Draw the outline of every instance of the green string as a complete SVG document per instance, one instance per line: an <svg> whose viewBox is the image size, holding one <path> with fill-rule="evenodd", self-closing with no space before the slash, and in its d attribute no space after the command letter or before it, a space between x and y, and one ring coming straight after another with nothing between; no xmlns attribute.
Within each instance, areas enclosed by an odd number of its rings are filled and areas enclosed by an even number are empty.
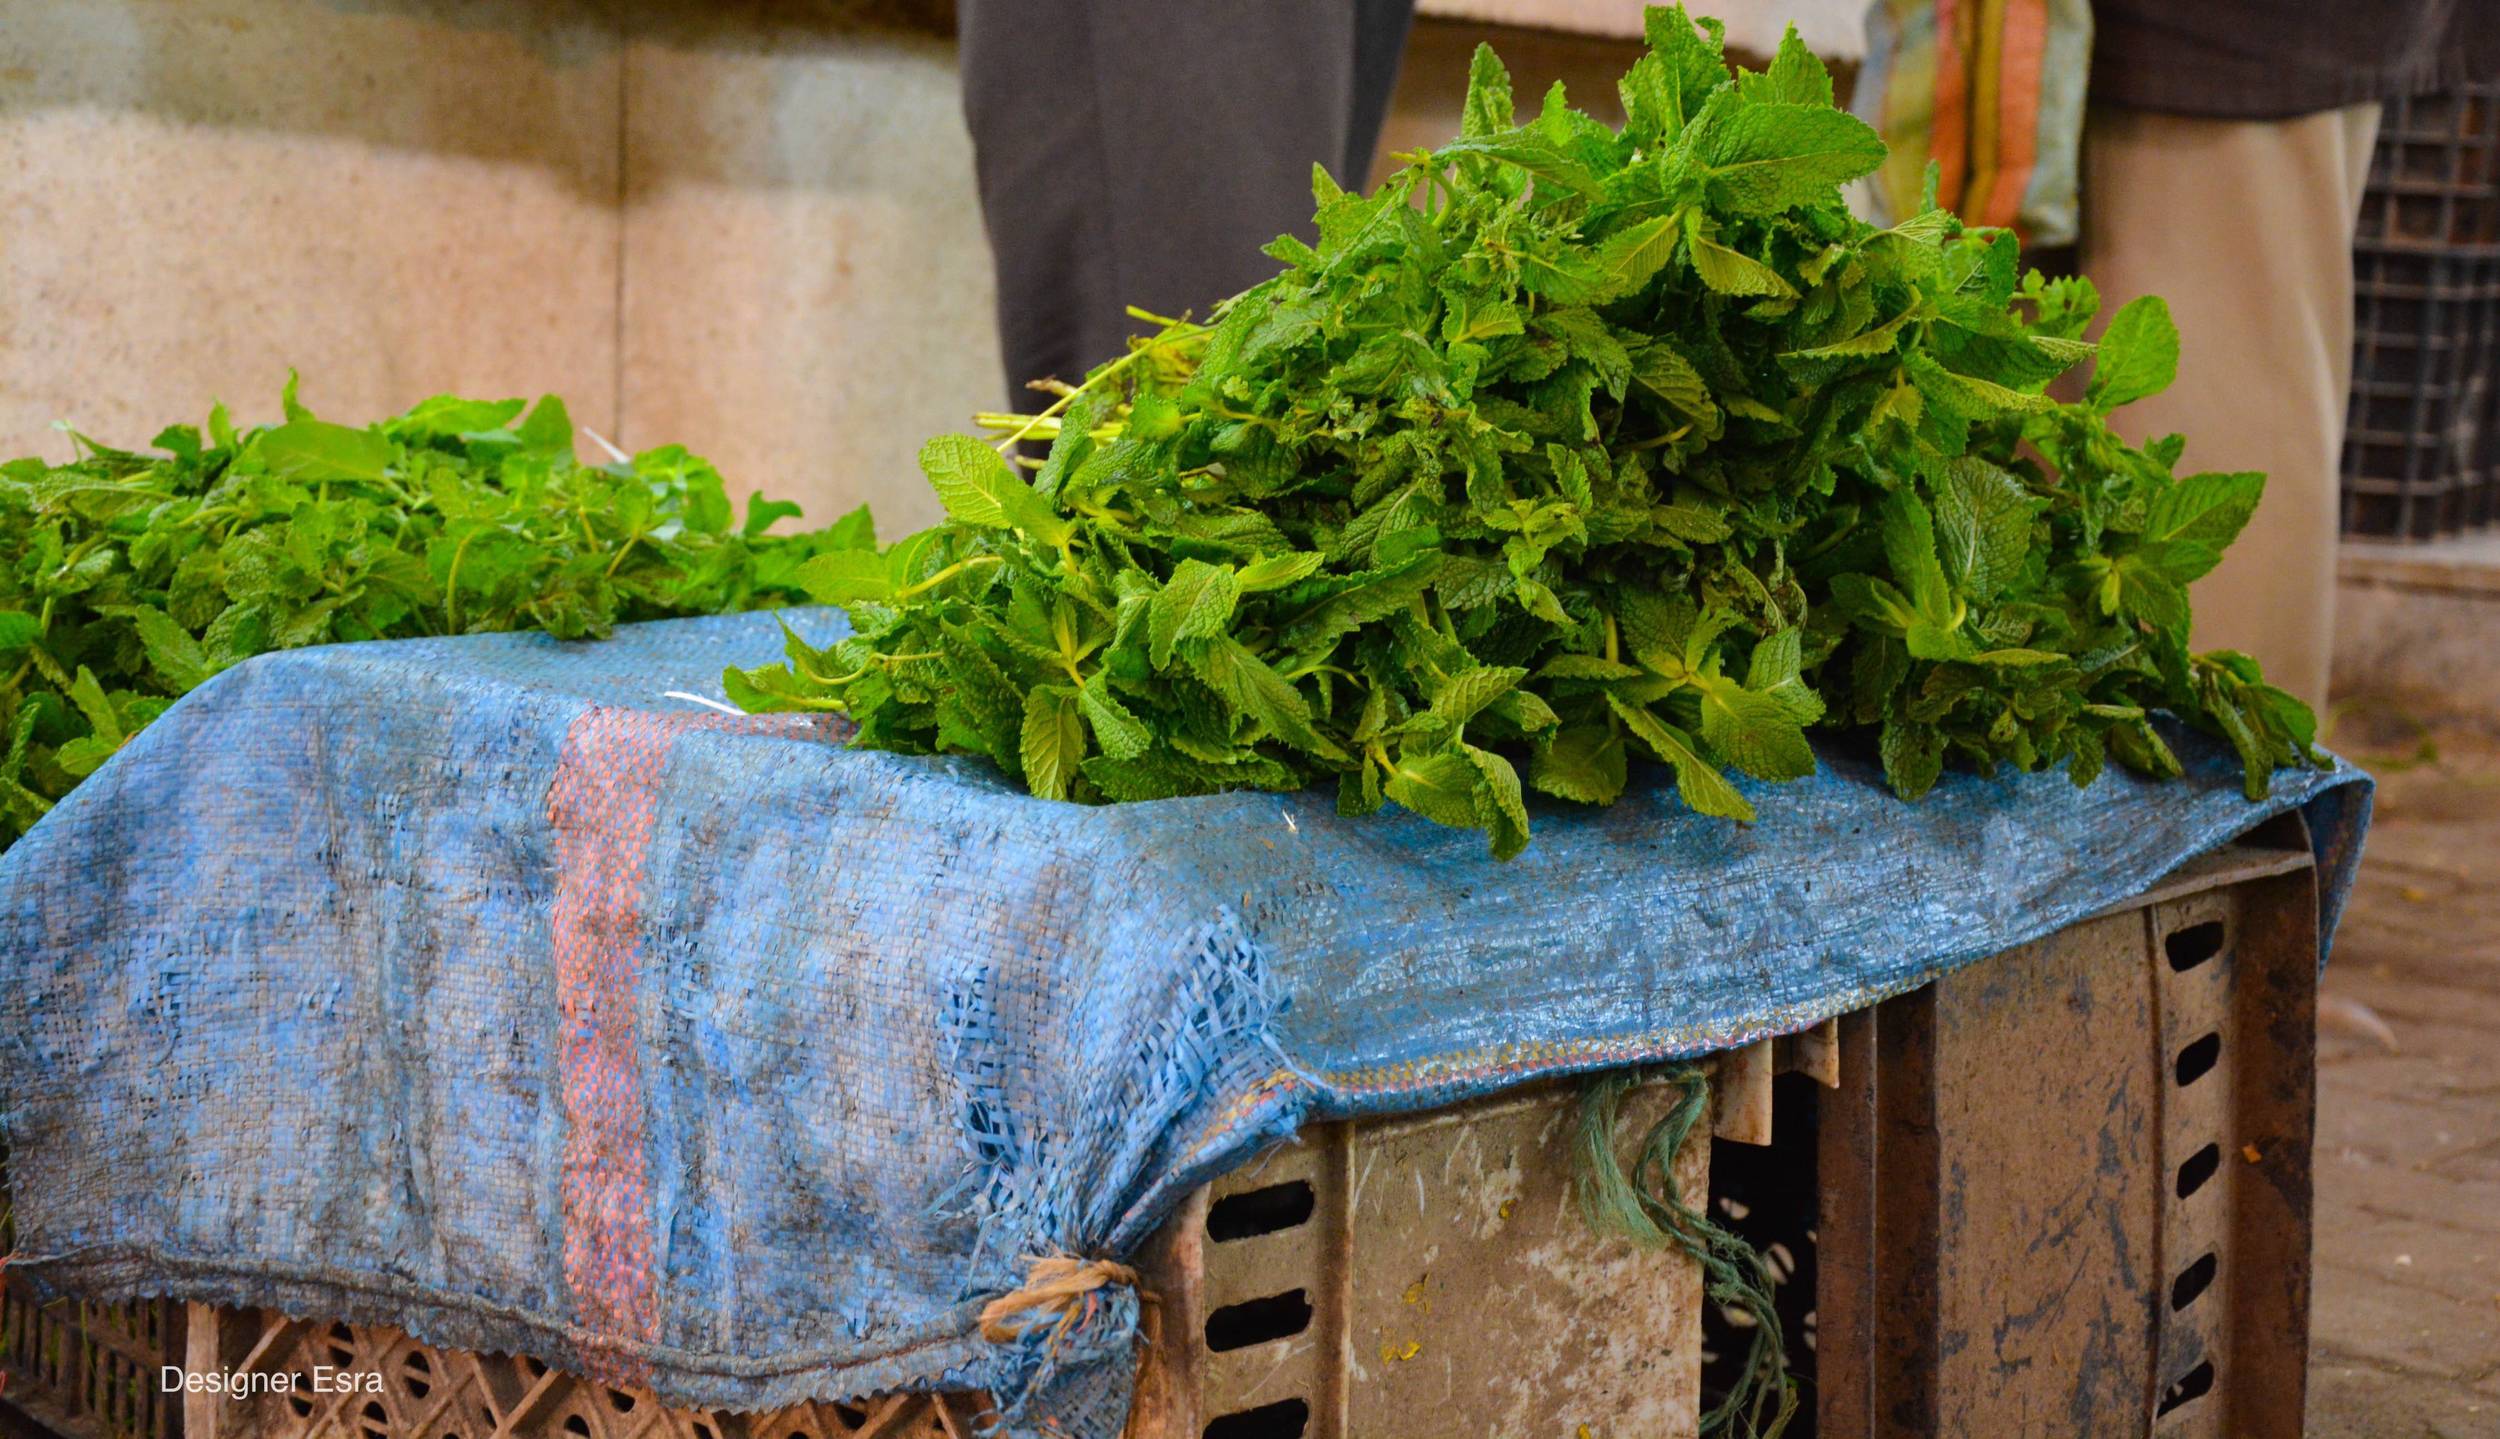
<svg viewBox="0 0 2500 1439"><path fill-rule="evenodd" d="M1749 1439L1778 1439L1798 1406L1797 1386L1787 1373L1784 1340L1773 1300L1771 1271L1759 1251L1684 1203L1674 1184L1674 1162L1688 1136L1704 1121L1709 1101L1708 1077L1698 1066L1678 1065L1649 1071L1615 1071L1587 1080L1582 1097L1578 1185L1585 1219L1597 1232L1622 1234L1647 1247L1678 1247L1703 1269L1708 1299L1746 1314L1754 1320L1750 1351L1731 1391L1700 1421L1702 1434L1738 1433ZM1681 1098L1643 1137L1628 1170L1613 1140L1624 1100L1636 1087L1655 1081L1678 1086Z"/></svg>

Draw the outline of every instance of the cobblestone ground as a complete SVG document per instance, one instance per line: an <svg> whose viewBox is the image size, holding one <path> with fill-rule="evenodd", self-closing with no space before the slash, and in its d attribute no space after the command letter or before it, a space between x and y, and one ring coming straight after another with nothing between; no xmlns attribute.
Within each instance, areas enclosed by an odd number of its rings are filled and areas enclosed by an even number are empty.
<svg viewBox="0 0 2500 1439"><path fill-rule="evenodd" d="M2353 900L2325 978L2328 1015L2321 1032L2314 1311L2309 1433L2340 1438L2500 1437L2500 745L2464 740L2443 743L2438 759L2401 768L2382 764L2377 814ZM2393 1032L2392 1051L2355 1018L2335 1016L2337 998L2365 1005Z"/></svg>

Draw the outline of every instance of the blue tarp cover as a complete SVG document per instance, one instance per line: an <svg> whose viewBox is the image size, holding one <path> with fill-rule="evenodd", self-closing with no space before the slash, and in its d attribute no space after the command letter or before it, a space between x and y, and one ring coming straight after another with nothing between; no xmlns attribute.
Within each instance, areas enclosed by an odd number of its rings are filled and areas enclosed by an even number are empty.
<svg viewBox="0 0 2500 1439"><path fill-rule="evenodd" d="M1134 1295L1108 1290L1057 1354L981 1341L973 1317L1039 1254L1124 1255L1193 1187L1316 1119L1433 1106L1543 1076L1688 1055L1806 1026L2046 932L2141 890L2184 859L2294 806L2308 810L2330 931L2368 819L2365 775L2286 772L2253 804L2220 747L2182 735L2187 781L1956 775L1912 805L1837 746L1809 781L1745 787L1761 818L1747 827L1690 814L1651 773L1610 809L1541 805L1525 856L1497 864L1481 839L1400 813L1340 819L1330 795L1245 793L1097 809L1031 799L983 764L847 750L835 719L731 716L667 692L717 693L721 668L778 656L772 616L634 626L596 645L511 636L334 647L255 659L186 697L0 860L0 1067L22 1271L93 1296L162 1295L396 1324L436 1344L535 1354L687 1404L749 1408L907 1387L982 1387L1023 1402L1012 1428L1108 1439L1126 1405ZM820 644L841 631L839 614L801 610L789 620Z"/></svg>

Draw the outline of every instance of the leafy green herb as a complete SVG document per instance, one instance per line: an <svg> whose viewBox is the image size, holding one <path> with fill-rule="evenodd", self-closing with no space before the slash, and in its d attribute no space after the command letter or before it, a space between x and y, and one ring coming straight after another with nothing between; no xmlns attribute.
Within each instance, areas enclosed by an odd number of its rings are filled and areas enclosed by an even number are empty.
<svg viewBox="0 0 2500 1439"><path fill-rule="evenodd" d="M797 506L755 498L738 524L719 473L674 445L602 465L575 458L572 425L561 401L433 399L367 430L324 422L302 407L289 380L283 423L238 434L220 406L203 433L183 425L161 431L149 456L78 439L80 457L64 466L27 458L0 464L0 846L5 846L176 698L227 667L260 652L337 641L541 628L564 639L604 634L618 622L784 604L804 599L796 571L816 556L873 558L874 538L864 508L827 530L792 537L765 533Z"/></svg>
<svg viewBox="0 0 2500 1439"><path fill-rule="evenodd" d="M922 462L950 518L881 552L815 558L800 575L816 598L848 607L856 633L820 654L793 640L789 664L730 677L748 706L847 709L871 747L985 754L1040 795L1103 802L1335 781L1349 814L1394 801L1442 824L1482 829L1502 857L1528 842L1525 790L1601 805L1624 791L1632 758L1661 762L1694 810L1746 821L1755 811L1733 774L1776 783L1814 771L1806 730L1868 732L1896 791L1915 798L1952 762L2096 776L2110 758L2152 775L2178 772L2154 719L2164 709L2238 746L2254 796L2277 765L2320 762L2308 713L2239 654L2190 655L2186 591L2244 526L2263 486L2256 474L2173 474L2182 443L2124 444L2106 414L2169 383L2178 340L2159 299L2127 304L2097 348L2079 338L2100 304L2089 281L2021 276L2011 234L1968 228L1937 207L1882 231L1851 217L1837 188L1881 163L1878 137L1832 104L1829 77L1791 33L1765 73L1728 73L1716 24L1653 8L1646 54L1624 79L1622 131L1570 109L1557 86L1533 121L1514 125L1509 78L1489 49L1477 54L1462 136L1364 198L1315 173L1318 242L1275 241L1282 274L1216 307L1207 324L1172 321L1034 416L983 416L997 440L934 439ZM2050 398L2048 382L2089 359L2093 375L2081 404ZM1029 476L1006 456L1036 436L1052 446Z"/></svg>

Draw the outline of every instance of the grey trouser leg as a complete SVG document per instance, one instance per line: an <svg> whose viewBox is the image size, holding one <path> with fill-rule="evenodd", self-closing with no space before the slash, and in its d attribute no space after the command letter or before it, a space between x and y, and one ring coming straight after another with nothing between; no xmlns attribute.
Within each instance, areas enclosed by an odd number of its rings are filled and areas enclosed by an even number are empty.
<svg viewBox="0 0 2500 1439"><path fill-rule="evenodd" d="M1350 188L1364 183L1396 76L1413 0L960 0L963 109L974 144L980 194L996 266L1000 333L1014 406L1027 403L1024 381L1049 375L1071 380L1120 352L1137 326L1123 307L1197 314L1277 271L1260 247L1287 230L1310 235L1310 166L1319 161Z"/></svg>

